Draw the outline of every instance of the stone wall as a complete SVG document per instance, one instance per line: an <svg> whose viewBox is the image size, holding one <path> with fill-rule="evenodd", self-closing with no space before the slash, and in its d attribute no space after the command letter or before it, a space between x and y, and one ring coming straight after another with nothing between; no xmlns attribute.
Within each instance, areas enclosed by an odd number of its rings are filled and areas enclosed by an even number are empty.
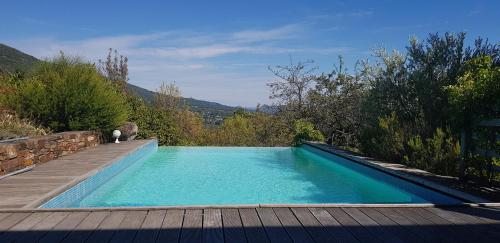
<svg viewBox="0 0 500 243"><path fill-rule="evenodd" d="M65 155L70 154L82 149L89 147L96 147L99 143L99 137L96 133L87 131L72 131L53 134L45 136L36 137L3 143L0 143L0 176L29 166L46 162Z"/></svg>

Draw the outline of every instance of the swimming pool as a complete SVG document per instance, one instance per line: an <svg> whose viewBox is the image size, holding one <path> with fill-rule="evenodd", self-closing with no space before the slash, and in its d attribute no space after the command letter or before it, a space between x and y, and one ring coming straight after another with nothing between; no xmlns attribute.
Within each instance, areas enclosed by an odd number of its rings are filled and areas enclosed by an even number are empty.
<svg viewBox="0 0 500 243"><path fill-rule="evenodd" d="M307 145L299 147L161 147L157 148L152 144L126 157L136 156L125 161L119 161L42 205L46 208L61 207L106 207L129 206L174 206L197 205L273 204L334 203L414 203L457 204L459 200L332 154L328 153Z"/></svg>

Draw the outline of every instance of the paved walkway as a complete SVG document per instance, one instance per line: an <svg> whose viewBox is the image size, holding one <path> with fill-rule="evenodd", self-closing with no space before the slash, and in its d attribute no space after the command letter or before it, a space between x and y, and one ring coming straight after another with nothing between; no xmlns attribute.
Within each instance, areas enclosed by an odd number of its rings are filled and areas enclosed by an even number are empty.
<svg viewBox="0 0 500 243"><path fill-rule="evenodd" d="M98 169L138 148L146 143L149 140L137 140L139 141L124 142L117 144L106 144L91 148L53 160L35 167L33 170L5 178L0 180L0 209L5 208L11 208L36 207L49 197L57 194L67 189L68 184L75 184L92 174Z"/></svg>
<svg viewBox="0 0 500 243"><path fill-rule="evenodd" d="M107 242L187 242L191 243L204 242L254 242L258 243L269 242L442 242L500 242L500 208L464 208L460 207L446 208L357 208L353 207L337 208L282 208L232 208L184 209L124 210L48 211L0 213L0 242Z"/></svg>

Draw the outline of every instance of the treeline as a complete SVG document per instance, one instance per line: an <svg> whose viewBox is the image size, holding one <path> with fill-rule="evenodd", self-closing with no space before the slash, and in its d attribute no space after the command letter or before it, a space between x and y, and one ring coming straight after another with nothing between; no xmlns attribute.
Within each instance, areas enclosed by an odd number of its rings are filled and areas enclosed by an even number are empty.
<svg viewBox="0 0 500 243"><path fill-rule="evenodd" d="M476 176L491 178L492 165L499 162L497 157L500 153L499 132L498 124L492 127L481 126L482 121L500 118L500 51L499 46L479 38L470 46L465 46L465 33L453 34L448 33L444 35L432 34L422 42L413 37L404 52L388 52L383 49L375 51L376 62L360 61L349 73L340 57L337 69L329 73L316 74L311 62L301 62L270 68L278 79L269 85L273 92L272 98L278 99L280 106L279 115L291 120L299 118L312 122L316 128L320 130L330 144L363 153L367 155L388 161L406 164L443 175ZM459 141L462 133L464 140L461 149Z"/></svg>

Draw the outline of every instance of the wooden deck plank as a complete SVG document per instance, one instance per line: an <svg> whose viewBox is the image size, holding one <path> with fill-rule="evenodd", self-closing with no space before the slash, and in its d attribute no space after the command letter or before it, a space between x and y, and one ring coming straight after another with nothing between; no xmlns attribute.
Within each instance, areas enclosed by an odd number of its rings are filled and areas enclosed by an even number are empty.
<svg viewBox="0 0 500 243"><path fill-rule="evenodd" d="M202 242L202 236L203 230L202 232L203 214L202 216L203 210L197 209L187 209L185 212L183 225L182 226L180 242L188 242L186 243L195 242Z"/></svg>
<svg viewBox="0 0 500 243"><path fill-rule="evenodd" d="M247 240L250 243L264 243L269 242L265 231L258 215L255 209L251 208L245 208L243 209L239 209L239 211Z"/></svg>
<svg viewBox="0 0 500 243"><path fill-rule="evenodd" d="M441 217L448 220L456 225L453 227L458 227L465 232L469 232L469 234L474 236L477 240L486 241L490 238L500 238L500 232L496 232L496 229L486 224L479 227L474 226L477 225L481 225L483 222L473 216L468 215L457 212L452 211L438 208L432 208L427 210Z"/></svg>
<svg viewBox="0 0 500 243"><path fill-rule="evenodd" d="M99 212L90 212L88 216L84 219L82 221L73 231L69 233L67 237L61 242L66 243L71 243L84 242L93 232L109 214L109 212L101 211Z"/></svg>
<svg viewBox="0 0 500 243"><path fill-rule="evenodd" d="M11 214L7 214L7 216L3 219L0 222L0 235L22 220L30 215L30 213L13 213Z"/></svg>
<svg viewBox="0 0 500 243"><path fill-rule="evenodd" d="M344 242L351 243L360 242L347 230L331 215L323 208L309 208L311 212L315 217L332 236L335 242Z"/></svg>
<svg viewBox="0 0 500 243"><path fill-rule="evenodd" d="M18 243L23 243L36 242L42 237L50 231L57 225L67 217L70 213L66 212L54 212L37 224L27 233L23 234L23 237L22 237L15 241Z"/></svg>
<svg viewBox="0 0 500 243"><path fill-rule="evenodd" d="M377 222L365 214L358 208L342 208L348 214L355 220L383 242L396 243L401 243L404 241L398 237L387 230Z"/></svg>
<svg viewBox="0 0 500 243"><path fill-rule="evenodd" d="M87 212L72 212L63 220L59 223L50 231L41 238L39 242L42 243L48 243L59 242L63 240L81 221L87 217L89 213Z"/></svg>
<svg viewBox="0 0 500 243"><path fill-rule="evenodd" d="M302 227L302 225L292 212L291 212L289 208L274 208L274 211L276 215L285 229L293 240L296 242L314 242L311 238L307 231Z"/></svg>
<svg viewBox="0 0 500 243"><path fill-rule="evenodd" d="M334 242L335 240L327 231L317 220L311 213L308 208L291 208L292 211L303 226L315 242Z"/></svg>
<svg viewBox="0 0 500 243"><path fill-rule="evenodd" d="M361 242L380 242L380 241L377 237L373 235L366 229L362 226L354 219L350 216L344 211L340 208L327 208L326 210L344 227L356 238Z"/></svg>
<svg viewBox="0 0 500 243"><path fill-rule="evenodd" d="M484 207L478 208L473 208L463 207L465 208L461 208L451 209L454 211L476 217L487 224L495 229L495 232L500 232L500 208L488 208Z"/></svg>
<svg viewBox="0 0 500 243"><path fill-rule="evenodd" d="M5 218L9 216L11 214L9 213L0 213L0 222Z"/></svg>
<svg viewBox="0 0 500 243"><path fill-rule="evenodd" d="M111 243L122 243L133 242L133 241L138 230L141 226L147 214L147 211L127 211L124 219L118 227L110 242Z"/></svg>
<svg viewBox="0 0 500 243"><path fill-rule="evenodd" d="M222 220L222 216L221 209L204 209L203 218L203 238L204 238L203 242L212 243L217 243L224 242L224 236L222 226L223 225Z"/></svg>
<svg viewBox="0 0 500 243"><path fill-rule="evenodd" d="M114 233L124 219L125 219L126 213L125 211L113 211L108 215L104 218L104 219L99 225L93 232L87 240L87 242L108 242L112 237Z"/></svg>
<svg viewBox="0 0 500 243"><path fill-rule="evenodd" d="M155 242L162 225L164 219L166 214L166 210L150 210L147 215L136 236L133 242L142 243L153 243Z"/></svg>
<svg viewBox="0 0 500 243"><path fill-rule="evenodd" d="M224 238L226 242L247 242L246 239L245 234L240 216L238 209L225 209L227 208L223 209L222 210L223 230L224 234Z"/></svg>
<svg viewBox="0 0 500 243"><path fill-rule="evenodd" d="M429 220L424 218L420 215L412 211L401 209L403 208L395 208L394 211L395 211L412 222L413 222L413 227L417 226L421 229L426 232L425 236L430 237L426 240L433 242L453 242L453 239L449 237L444 236L438 228L435 223Z"/></svg>
<svg viewBox="0 0 500 243"><path fill-rule="evenodd" d="M303 242L307 241L322 242L356 242L395 241L399 239L406 242L494 242L499 240L500 213L499 209L467 208L411 208L287 208L271 208L177 209L160 210L156 209L136 209L101 211L81 210L49 211L38 211L31 213L16 212L3 214L0 224L1 229L0 242L74 242L196 242L268 242L268 238L272 242ZM381 241L376 235L384 234Z"/></svg>
<svg viewBox="0 0 500 243"><path fill-rule="evenodd" d="M467 241L474 241L475 239L474 235L471 235L467 230L465 231L457 228L449 221L440 217L439 216L424 209L420 208L409 208L404 211L411 211L415 214L420 216L425 219L430 221L436 225L433 227L439 228L439 230L442 234L447 235L451 242L456 241L454 242Z"/></svg>
<svg viewBox="0 0 500 243"><path fill-rule="evenodd" d="M157 242L178 242L180 238L181 230L183 223L185 210L167 210L166 215L161 228L158 234Z"/></svg>
<svg viewBox="0 0 500 243"><path fill-rule="evenodd" d="M405 242L411 242L416 243L421 242L425 239L422 239L416 235L402 227L375 209L373 208L360 208L359 210L366 215L378 223L382 227L386 229L385 231L392 235L396 236Z"/></svg>
<svg viewBox="0 0 500 243"><path fill-rule="evenodd" d="M498 236L495 237L500 238L498 235L499 234L500 230L500 210L494 210L490 208L476 208L476 210L471 210L471 208L458 208L454 209L448 209L450 210L473 217L474 217L480 220L480 222L487 224L491 230L491 234L495 234Z"/></svg>
<svg viewBox="0 0 500 243"><path fill-rule="evenodd" d="M427 242L436 242L438 241L435 235L433 235L430 231L425 229L425 227L420 227L418 224L404 216L395 211L393 208L377 208L376 210L378 211L395 222L402 227L423 239Z"/></svg>
<svg viewBox="0 0 500 243"><path fill-rule="evenodd" d="M8 231L3 234L0 235L0 242L12 242L22 236L22 232L30 230L33 227L51 214L50 212L42 212L40 213L33 213L16 224L11 227Z"/></svg>
<svg viewBox="0 0 500 243"><path fill-rule="evenodd" d="M268 237L271 242L292 242L292 240L288 234L275 214L272 208L256 208L257 212L263 225L265 230Z"/></svg>

